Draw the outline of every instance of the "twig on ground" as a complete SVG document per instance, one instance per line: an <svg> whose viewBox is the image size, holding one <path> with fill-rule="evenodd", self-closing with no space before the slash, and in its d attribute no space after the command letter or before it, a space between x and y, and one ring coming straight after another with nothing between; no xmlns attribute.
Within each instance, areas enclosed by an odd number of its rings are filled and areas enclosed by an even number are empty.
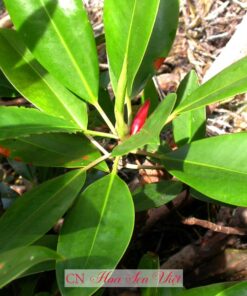
<svg viewBox="0 0 247 296"><path fill-rule="evenodd" d="M182 223L188 225L195 225L200 226L204 228L209 229L215 232L218 232L226 234L240 235L241 236L247 235L247 230L243 228L226 226L219 225L206 220L199 219L194 217L189 217L191 218L186 218L182 220Z"/></svg>
<svg viewBox="0 0 247 296"><path fill-rule="evenodd" d="M208 21L216 19L218 16L219 15L224 12L227 7L230 3L230 1L225 1L227 2L221 3L223 4L208 15L208 16L203 19L206 21Z"/></svg>
<svg viewBox="0 0 247 296"><path fill-rule="evenodd" d="M219 34L208 36L207 39L208 41L212 41L218 39L220 39L228 37L229 33L230 32L224 32Z"/></svg>

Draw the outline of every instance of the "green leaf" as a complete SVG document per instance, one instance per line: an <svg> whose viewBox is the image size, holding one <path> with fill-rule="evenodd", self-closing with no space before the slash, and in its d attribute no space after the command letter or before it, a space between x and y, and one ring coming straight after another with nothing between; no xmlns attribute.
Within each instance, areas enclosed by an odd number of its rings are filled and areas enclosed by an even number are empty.
<svg viewBox="0 0 247 296"><path fill-rule="evenodd" d="M149 80L146 85L144 91L143 90L142 103L143 103L148 99L150 99L151 102L149 110L150 115L157 107L160 102L159 95L156 89L155 85L153 81L153 79L149 79Z"/></svg>
<svg viewBox="0 0 247 296"><path fill-rule="evenodd" d="M247 142L247 133L229 134L229 135L218 136L197 141L182 147L177 150L167 154L162 155L164 165L169 172L185 183L194 188L198 191L213 199L229 204L243 207L247 206L247 193L246 189L247 179L247 154L245 153Z"/></svg>
<svg viewBox="0 0 247 296"><path fill-rule="evenodd" d="M30 268L18 277L21 278L27 278L33 275L34 275L45 272L50 271L54 271L55 269L56 263L56 259L53 258L53 259L48 260L44 262L42 262Z"/></svg>
<svg viewBox="0 0 247 296"><path fill-rule="evenodd" d="M205 106L201 108L197 109L183 113L176 118L172 121L174 139L177 145L180 146L184 145L193 141L201 139L205 137L206 133L206 111Z"/></svg>
<svg viewBox="0 0 247 296"><path fill-rule="evenodd" d="M159 269L160 267L159 256L153 253L152 253L148 252L150 253L145 254L141 259L138 266L138 269Z"/></svg>
<svg viewBox="0 0 247 296"><path fill-rule="evenodd" d="M141 259L138 266L138 269L157 269L157 271L160 267L159 257L156 254L152 253L146 253ZM156 296L160 295L158 293L159 288L158 290L155 286L155 288L148 287L146 288L141 288L141 296ZM158 283L157 284L158 286Z"/></svg>
<svg viewBox="0 0 247 296"><path fill-rule="evenodd" d="M247 296L247 282L245 281L246 282L241 282L230 287L229 287L223 291L221 291L215 296L234 296L236 295Z"/></svg>
<svg viewBox="0 0 247 296"><path fill-rule="evenodd" d="M92 29L85 10L80 0L59 1L47 0L5 0L6 7L16 28L35 57L46 69L68 88L88 102L93 103L97 101L98 87L98 78L99 74L97 53L95 41Z"/></svg>
<svg viewBox="0 0 247 296"><path fill-rule="evenodd" d="M236 283L232 282L227 282L225 283L219 283L200 287L186 290L187 289L176 289L172 288L168 289L164 288L161 291L160 296L199 296L197 295L206 296L237 296L235 295L247 296L247 282L242 282Z"/></svg>
<svg viewBox="0 0 247 296"><path fill-rule="evenodd" d="M99 103L100 105L103 109L106 114L113 124L115 124L114 107L114 105L110 97L109 93L107 89L104 89L100 88L99 93ZM103 119L101 117L100 119L101 121ZM104 122L102 121L103 123L104 125Z"/></svg>
<svg viewBox="0 0 247 296"><path fill-rule="evenodd" d="M239 94L243 93L247 91L247 56L228 67L195 90L180 104L179 104L175 110L176 113L180 113L188 111L202 107Z"/></svg>
<svg viewBox="0 0 247 296"><path fill-rule="evenodd" d="M224 206L230 207L229 206L229 205L225 203L217 201L216 201L201 193L192 188L190 188L190 194L193 198L197 199L206 203L211 203L215 205Z"/></svg>
<svg viewBox="0 0 247 296"><path fill-rule="evenodd" d="M61 293L64 295L91 295L98 288L64 288L64 269L74 268L87 269L114 269L124 253L130 241L134 225L134 208L132 198L127 186L116 174L111 173L90 185L79 197L77 201L66 217L58 243L57 251L67 259L57 262L57 277Z"/></svg>
<svg viewBox="0 0 247 296"><path fill-rule="evenodd" d="M12 139L0 141L0 146L4 149L8 149L11 158L38 166L59 167L77 168L86 166L101 156L100 152L92 145L88 139L81 135L63 134L56 133L54 134L31 135L27 137L21 137L17 139ZM96 167L108 172L108 168L104 161Z"/></svg>
<svg viewBox="0 0 247 296"><path fill-rule="evenodd" d="M32 190L26 193L13 204L3 215L0 220L0 250L1 252L31 244L32 243L37 240L53 227L59 218L61 218L74 201L81 189L85 180L85 173L81 170L75 170L46 182L38 186Z"/></svg>
<svg viewBox="0 0 247 296"><path fill-rule="evenodd" d="M39 239L40 240L35 241L33 245L37 245L46 247L53 250L56 250L58 238L58 235L51 234L47 234L45 235Z"/></svg>
<svg viewBox="0 0 247 296"><path fill-rule="evenodd" d="M117 94L117 84L122 85L123 88L127 90L128 95L131 95L131 91L134 79L140 66L149 43L150 39L158 12L160 0L147 1L147 0L142 1L134 0L125 1L105 0L104 9L104 25L105 29L106 45L110 68L110 75L114 93Z"/></svg>
<svg viewBox="0 0 247 296"><path fill-rule="evenodd" d="M70 133L80 131L80 129L75 123L63 120L63 119L48 115L37 110L32 108L6 107L0 107L0 115L1 113L0 122L0 128L1 132L0 136L0 140L10 139L25 136L32 134L36 134L56 132L66 132Z"/></svg>
<svg viewBox="0 0 247 296"><path fill-rule="evenodd" d="M55 270L55 262L56 262L54 258L51 258L53 259L43 262L42 262L34 266L33 266L24 272L20 277L26 277L35 274L40 273L46 271ZM56 250L57 246L58 236L56 235L51 235L49 234L42 237L38 240L34 242L34 245L47 247L48 248L54 250Z"/></svg>
<svg viewBox="0 0 247 296"><path fill-rule="evenodd" d="M27 270L38 263L54 259L61 259L62 257L52 250L45 247L37 246L30 246L24 247L14 249L0 254L0 289L15 279Z"/></svg>
<svg viewBox="0 0 247 296"><path fill-rule="evenodd" d="M183 113L176 118L172 121L173 129L173 133L175 141L178 146L181 146L188 143L205 137L206 131L206 113L205 106L201 108L197 109ZM191 70L182 81L178 89L177 94L178 96L176 106L183 101L195 90L199 87L199 83L198 78L195 72Z"/></svg>
<svg viewBox="0 0 247 296"><path fill-rule="evenodd" d="M159 6L158 13L156 17L155 23L149 43L140 67L136 76L134 83L132 96L136 95L143 89L145 84L150 77L154 75L155 72L154 63L156 59L162 57L166 57L170 50L174 40L176 33L178 23L179 11L179 0L159 0Z"/></svg>
<svg viewBox="0 0 247 296"><path fill-rule="evenodd" d="M55 270L56 261L57 260L53 258L44 262L42 262L36 265L31 267L19 276L19 278L29 277L29 276L48 271L52 271Z"/></svg>
<svg viewBox="0 0 247 296"><path fill-rule="evenodd" d="M147 184L144 186L137 189L133 194L133 200L135 205L135 209L137 212L140 211L144 211L150 209L150 208L159 207L171 201L181 192L182 188L182 184L183 183L174 181L166 180L168 181L164 181L157 183Z"/></svg>
<svg viewBox="0 0 247 296"><path fill-rule="evenodd" d="M0 73L0 97L17 97L18 95L18 93L14 88L9 82L2 72L1 70Z"/></svg>
<svg viewBox="0 0 247 296"><path fill-rule="evenodd" d="M80 100L43 69L38 62L34 59L32 55L27 49L15 31L12 30L0 29L0 68L9 80L21 94L24 97L40 110L54 116L60 117L76 123L81 129L86 129L87 123L87 108L85 103Z"/></svg>
<svg viewBox="0 0 247 296"><path fill-rule="evenodd" d="M125 141L114 149L112 153L113 156L118 156L126 154L133 150L140 148L147 144L155 144L159 143L159 137L160 133L166 122L170 114L173 109L176 99L176 94L169 94L157 107L155 110L147 120L140 132L130 137Z"/></svg>

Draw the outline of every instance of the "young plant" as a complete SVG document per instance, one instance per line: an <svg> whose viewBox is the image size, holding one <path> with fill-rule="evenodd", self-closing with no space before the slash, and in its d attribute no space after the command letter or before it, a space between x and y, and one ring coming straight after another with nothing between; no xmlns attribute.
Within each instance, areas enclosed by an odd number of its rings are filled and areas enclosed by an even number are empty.
<svg viewBox="0 0 247 296"><path fill-rule="evenodd" d="M3 156L40 167L66 167L65 173L36 186L15 201L0 218L0 287L3 287L15 279L55 268L59 289L62 295L92 295L98 288L64 288L64 269L114 269L126 251L133 233L135 210L145 210L154 205L159 206L174 199L182 190L182 182L213 200L237 206L247 206L247 158L246 153L247 133L234 134L205 138L205 106L247 91L247 58L238 61L201 86L194 71L188 74L181 83L177 92L170 94L158 101L155 93L133 119L133 101L143 90L163 61L170 51L176 33L179 11L178 0L128 0L104 0L104 20L106 47L109 65L110 80L114 95L112 101L100 81L99 66L95 39L85 10L80 0L61 1L43 0L4 0L16 30L0 29L0 69L11 84L30 104L30 108L0 107L0 152ZM160 165L179 181L168 180L160 185L167 198L160 200L157 193L155 199L149 194L140 201L139 197L133 199L127 184L118 176L119 160L130 153L144 155L152 162ZM160 140L160 133L171 122L177 149L167 149ZM62 216L64 220L58 238L54 235L52 245L46 235ZM92 169L100 170L100 177L95 182L85 176ZM147 118L149 103L152 110Z"/></svg>

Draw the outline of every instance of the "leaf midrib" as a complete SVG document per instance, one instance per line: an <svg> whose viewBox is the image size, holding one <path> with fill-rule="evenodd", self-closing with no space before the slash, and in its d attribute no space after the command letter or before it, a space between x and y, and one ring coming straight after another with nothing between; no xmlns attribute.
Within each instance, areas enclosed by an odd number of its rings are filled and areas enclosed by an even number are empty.
<svg viewBox="0 0 247 296"><path fill-rule="evenodd" d="M131 87L130 85L131 89L134 82L134 78L138 72L143 60L147 49L151 38L154 27L160 4L160 0L158 0L156 10L156 16L154 19L153 24L148 37L148 41L146 43L145 49L143 53L140 61L135 73L133 73L133 78L131 82ZM134 18L136 9L137 1L138 0L135 0L133 11L131 18L130 26L129 28L129 32L127 40L126 48L126 52L124 60L126 59L128 65L127 57L129 56L130 41L133 29ZM127 74L128 72L128 66L127 68Z"/></svg>
<svg viewBox="0 0 247 296"><path fill-rule="evenodd" d="M45 84L51 92L57 99L64 108L63 109L69 116L74 122L76 122L81 129L85 129L84 128L80 122L79 120L78 122L77 116L75 116L64 102L65 101L61 100L59 96L57 96L56 92L49 83L50 82L46 80L45 76L42 76L38 70L32 65L24 55L22 55L21 51L18 50L18 48L14 47L4 35L2 33L2 36L6 41L26 63L26 65L34 71L37 75ZM31 101L33 100L31 100L29 101L35 105L37 105ZM23 92L21 90L17 90L21 93ZM46 75L51 75L47 73ZM47 114L44 110L43 112ZM37 107L40 109L42 108ZM62 114L61 116L63 116Z"/></svg>
<svg viewBox="0 0 247 296"><path fill-rule="evenodd" d="M71 61L83 84L88 94L92 101L92 102L96 102L97 100L91 90L83 74L80 69L80 68L75 59L73 55L70 50L66 44L60 31L56 24L53 20L43 1L44 0L39 0L41 5L43 8L53 27L58 37L61 42Z"/></svg>
<svg viewBox="0 0 247 296"><path fill-rule="evenodd" d="M89 260L93 251L96 240L99 232L106 208L109 200L110 192L112 188L113 183L116 176L115 173L111 173L108 187L106 193L106 197L103 204L99 220L98 224L93 237L91 247L88 253L86 262L85 263L85 267L86 269Z"/></svg>
<svg viewBox="0 0 247 296"><path fill-rule="evenodd" d="M212 92L208 93L205 95L194 101L184 105L184 107L181 103L181 107L176 110L175 109L176 113L186 111L186 109L191 107L191 106L195 105L199 102L202 101L211 96L217 94L217 93L222 91L222 89L230 88L230 87L236 83L240 82L238 81L246 80L247 74L246 76L241 78L242 79L235 80L231 83L226 86L219 88L214 89ZM197 92L200 88L201 87L205 87L206 83L200 86L187 97L188 98L192 96L193 97L194 92ZM196 109L201 107L203 106L198 106L200 107L194 108ZM192 111L193 109L192 110L188 110L188 111Z"/></svg>
<svg viewBox="0 0 247 296"><path fill-rule="evenodd" d="M7 281L3 281L3 285L0 284L0 288L3 288L4 286L12 281L17 278L25 272L30 268L39 263L52 260L60 259L60 257L55 255L60 255L56 253L52 254L52 252L49 252L49 255L45 254L47 256L45 257L44 258L44 254L39 254L40 255L36 257L37 261L34 262L34 260L29 262L33 262L34 264L31 265L26 268L24 268L16 274L15 275L10 277ZM23 265L23 261L22 263L15 264L15 269L18 270L19 266L21 266ZM3 275L8 277L7 278L9 277L7 273L6 273ZM9 270L10 272L12 271L10 270ZM30 245L29 248L31 247ZM26 247L21 247L24 248ZM42 248L44 248L43 246ZM1 253L0 255L2 255ZM41 256L43 255L43 257Z"/></svg>
<svg viewBox="0 0 247 296"><path fill-rule="evenodd" d="M163 160L173 161L176 162L190 164L197 166L205 167L213 169L218 170L229 172L235 173L238 174L247 175L247 173L231 169L227 169L223 167L219 167L217 166L204 163L197 162L185 159L186 160L182 160L178 159L163 155Z"/></svg>
<svg viewBox="0 0 247 296"><path fill-rule="evenodd" d="M37 147L43 150L53 153L63 156L65 156L68 154L59 152L56 150L48 149L45 147L32 142L26 141L22 138L17 140L28 144L32 146ZM69 162L69 163L75 161L77 160L72 160L70 161ZM82 165L81 167L83 167Z"/></svg>
<svg viewBox="0 0 247 296"><path fill-rule="evenodd" d="M34 131L38 130L42 128L48 128L50 129L46 131L42 130L41 129L40 133L47 133L56 131L61 132L61 128L63 130L67 130L77 132L81 131L81 129L75 127L67 126L51 126L47 125L33 126L31 123L31 129L29 125L22 126L18 125L1 126L0 124L1 131L6 130L4 131L12 130L13 128L16 130L24 130L25 134L26 132L25 130L27 129L33 132ZM1 135L0 137L1 139Z"/></svg>

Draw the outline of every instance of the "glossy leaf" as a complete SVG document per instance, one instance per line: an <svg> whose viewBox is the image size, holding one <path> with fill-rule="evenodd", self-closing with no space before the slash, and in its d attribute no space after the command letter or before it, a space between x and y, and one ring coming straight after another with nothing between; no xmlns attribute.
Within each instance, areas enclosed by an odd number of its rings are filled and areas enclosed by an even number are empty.
<svg viewBox="0 0 247 296"><path fill-rule="evenodd" d="M243 93L247 91L247 57L245 57L225 69L202 85L190 94L184 101L179 104L175 110L176 113L180 113L188 111L202 107L239 94Z"/></svg>
<svg viewBox="0 0 247 296"><path fill-rule="evenodd" d="M39 239L41 237L52 228L59 218L61 218L74 201L81 189L85 180L85 173L81 170L75 170L46 182L38 186L32 190L26 193L13 204L3 215L0 220L0 251L3 252L12 249L28 245Z"/></svg>
<svg viewBox="0 0 247 296"><path fill-rule="evenodd" d="M150 208L159 207L171 201L181 192L182 188L182 183L180 182L172 181L166 180L168 181L164 181L157 183L146 184L146 185L137 189L133 194L133 199L135 206L135 210L138 211L142 211L150 209Z"/></svg>
<svg viewBox="0 0 247 296"><path fill-rule="evenodd" d="M216 296L234 296L236 295L247 296L247 282L245 281L246 282L241 282L234 285L224 290L219 292Z"/></svg>
<svg viewBox="0 0 247 296"><path fill-rule="evenodd" d="M29 268L23 273L18 277L26 277L35 274L40 273L46 271L55 270L55 265L56 259L52 258L52 259L40 263L33 266ZM36 246L41 246L46 247L53 250L56 250L57 246L58 236L56 235L51 235L49 234L42 237L33 244Z"/></svg>
<svg viewBox="0 0 247 296"><path fill-rule="evenodd" d="M159 257L154 253L153 253L150 252L144 255L143 255L138 265L138 268L141 269L158 269L160 268Z"/></svg>
<svg viewBox="0 0 247 296"><path fill-rule="evenodd" d="M104 89L100 88L99 93L99 102L100 106L101 106L106 114L113 124L115 123L114 110L114 105L110 97L109 93L107 89ZM102 118L99 119L102 120Z"/></svg>
<svg viewBox="0 0 247 296"><path fill-rule="evenodd" d="M0 140L15 138L26 136L32 134L38 134L54 132L66 132L70 133L80 131L80 129L75 123L63 120L63 119L48 115L37 110L32 108L6 107L0 107L0 115L1 113L0 122L0 128L1 132L0 136Z"/></svg>
<svg viewBox="0 0 247 296"><path fill-rule="evenodd" d="M76 123L81 129L86 129L87 123L87 108L85 103L81 101L49 74L42 67L34 58L23 43L16 32L12 30L0 29L0 68L9 80L20 93L24 97L35 106L42 111L51 115L63 118Z"/></svg>
<svg viewBox="0 0 247 296"><path fill-rule="evenodd" d="M159 137L160 133L166 122L174 106L176 99L176 94L170 94L159 104L155 110L147 120L140 132L130 137L125 141L114 149L112 153L113 156L117 156L126 154L133 150L140 148L147 144L155 144L159 143Z"/></svg>
<svg viewBox="0 0 247 296"><path fill-rule="evenodd" d="M179 11L179 0L160 0L159 5L158 12L156 18L155 23L149 43L140 67L137 74L135 78L133 89L132 96L137 95L144 87L148 79L155 74L155 69L154 64L157 59L161 57L166 57L170 50L175 37L178 23Z"/></svg>
<svg viewBox="0 0 247 296"><path fill-rule="evenodd" d="M18 277L21 278L30 277L30 276L41 273L49 271L54 271L55 269L56 262L56 258L53 258L44 262L39 263L36 265L31 267Z"/></svg>
<svg viewBox="0 0 247 296"><path fill-rule="evenodd" d="M79 197L77 201L66 217L58 243L58 250L67 260L57 262L57 278L60 290L63 295L90 295L98 288L64 288L64 269L72 268L91 269L114 269L124 253L130 241L134 224L134 208L132 198L127 185L115 174L111 173L90 185Z"/></svg>
<svg viewBox="0 0 247 296"><path fill-rule="evenodd" d="M189 145L184 146L173 152L163 155L163 163L168 171L179 179L193 188L211 198L225 203L243 207L247 206L247 192L246 188L247 180L247 156L244 152L247 144L247 133L239 133L214 137L193 142Z"/></svg>
<svg viewBox="0 0 247 296"><path fill-rule="evenodd" d="M62 257L52 250L45 247L37 246L30 246L24 247L14 249L0 254L0 289L15 279L31 267L41 262L57 259L61 259Z"/></svg>
<svg viewBox="0 0 247 296"><path fill-rule="evenodd" d="M96 47L92 29L85 10L80 0L27 0L5 0L6 7L17 30L37 60L54 76L67 87L85 100L93 103L97 101L98 87L98 63Z"/></svg>
<svg viewBox="0 0 247 296"><path fill-rule="evenodd" d="M56 133L52 134L32 135L28 137L21 137L17 139L12 139L0 141L0 148L5 149L9 153L8 157L38 166L59 167L66 167L71 168L84 167L101 156L100 152L90 143L88 139L81 135L65 134ZM108 168L104 162L103 162L96 167L108 172Z"/></svg>
<svg viewBox="0 0 247 296"><path fill-rule="evenodd" d="M206 112L205 107L201 107L201 108L190 111L183 113L176 118L172 121L173 129L173 133L176 144L179 146L186 144L192 141L200 139L205 137L206 131ZM199 83L198 78L195 72L191 71L183 80L180 85L177 92L177 105L183 101L195 90L199 87Z"/></svg>
<svg viewBox="0 0 247 296"><path fill-rule="evenodd" d="M145 100L150 99L151 102L150 107L150 114L154 111L160 102L159 95L156 89L153 79L149 79L149 81L147 83L143 92L142 101L143 104Z"/></svg>
<svg viewBox="0 0 247 296"><path fill-rule="evenodd" d="M197 295L206 296L237 296L235 295L247 296L247 282L238 282L240 283L232 282L227 282L225 283L219 283L190 289L186 290L187 289L176 289L172 288L166 289L167 288L160 289L160 293L161 292L159 296L199 296Z"/></svg>
<svg viewBox="0 0 247 296"><path fill-rule="evenodd" d="M58 235L52 234L47 234L45 235L36 241L35 241L33 245L43 246L53 250L56 250L58 238Z"/></svg>
<svg viewBox="0 0 247 296"><path fill-rule="evenodd" d="M228 206L230 205L222 202L216 201L201 193L192 188L190 188L190 194L193 198L197 199L206 203L211 203L215 205L230 207Z"/></svg>
<svg viewBox="0 0 247 296"><path fill-rule="evenodd" d="M190 142L204 138L206 135L206 111L205 107L201 107L201 108L190 111L183 113L173 120L173 131L175 141L178 146L181 146Z"/></svg>
<svg viewBox="0 0 247 296"><path fill-rule="evenodd" d="M124 89L127 89L127 93L131 96L131 90L134 79L140 66L149 43L150 38L152 33L158 11L160 0L147 1L147 0L142 1L134 0L125 1L105 0L104 7L104 25L105 29L106 45L110 68L110 75L113 88L115 95L120 91L116 89L118 84Z"/></svg>

